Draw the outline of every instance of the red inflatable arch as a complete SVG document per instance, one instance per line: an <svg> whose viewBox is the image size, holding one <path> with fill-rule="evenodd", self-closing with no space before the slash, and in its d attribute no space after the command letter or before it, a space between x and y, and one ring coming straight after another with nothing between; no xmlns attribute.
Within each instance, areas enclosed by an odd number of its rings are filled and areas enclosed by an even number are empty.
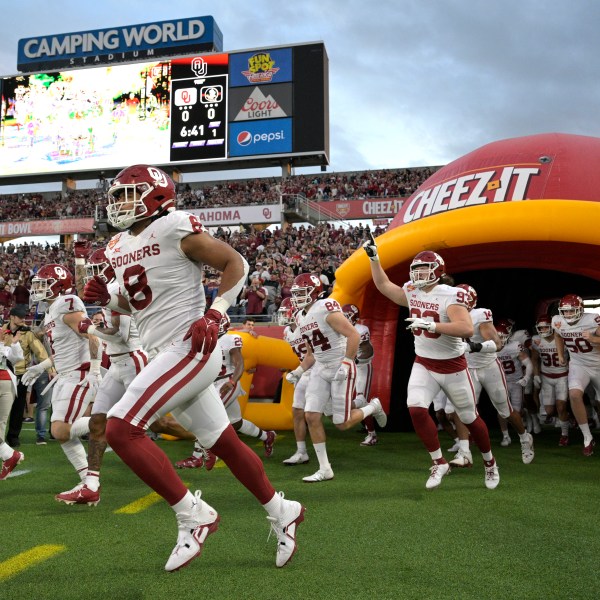
<svg viewBox="0 0 600 600"><path fill-rule="evenodd" d="M600 233L600 139L566 134L544 134L494 142L464 156L436 172L407 200L385 234L377 239L382 264L393 281L402 285L408 278L408 265L415 254L424 249L437 251L444 257L448 272L460 282L471 283L477 289L481 305L492 309L496 316L517 316L523 327L532 326L536 308L542 300L570 293L600 297ZM373 285L367 256L360 248L338 269L333 294L341 303L352 302L361 307L361 317L370 328L376 351L372 395L378 395L389 409L393 380L400 361L413 364L409 337L402 334L405 312L380 295ZM406 391L399 386L394 389L394 399Z"/></svg>

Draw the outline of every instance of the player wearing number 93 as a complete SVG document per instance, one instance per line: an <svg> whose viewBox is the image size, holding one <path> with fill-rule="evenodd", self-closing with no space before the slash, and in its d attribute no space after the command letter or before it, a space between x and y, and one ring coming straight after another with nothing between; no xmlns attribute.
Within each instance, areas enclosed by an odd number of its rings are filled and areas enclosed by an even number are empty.
<svg viewBox="0 0 600 600"><path fill-rule="evenodd" d="M445 264L441 256L431 251L420 252L414 258L410 266L410 280L401 287L390 280L380 264L376 241L372 238L362 246L369 257L373 279L378 290L393 302L409 308L408 327L414 335L416 357L408 384L407 402L414 428L432 457L431 474L426 483L426 489L436 488L451 468L442 454L436 427L428 411L435 396L442 389L453 404L460 419L468 428L474 441L481 451L485 466L484 483L491 490L499 484L499 474L492 452L487 427L477 412L474 389L465 358L462 338L470 338L473 334L473 324L467 309L467 296L463 290L446 284Z"/></svg>
<svg viewBox="0 0 600 600"><path fill-rule="evenodd" d="M221 317L240 292L248 273L248 264L232 247L210 236L194 214L175 210L175 186L170 177L160 169L146 165L136 165L120 171L109 190L107 212L111 224L126 231L113 236L104 252L115 272L122 293L110 294L103 279L96 277L86 284L83 295L86 300L134 317L142 343L152 360L133 380L121 400L109 410L105 437L111 447L140 478L171 505L176 514L179 532L177 542L164 569L175 572L200 555L207 536L217 529L220 515L199 496L188 490L161 449L145 435L145 430L157 419L169 412L207 448L223 460L234 475L263 505L277 537L276 566L283 567L296 551L295 528L303 520L304 508L300 503L288 500L274 490L257 455L240 440L230 424L225 408L213 384L221 367L222 356L217 341ZM218 295L207 312L202 283L204 264L222 272Z"/></svg>

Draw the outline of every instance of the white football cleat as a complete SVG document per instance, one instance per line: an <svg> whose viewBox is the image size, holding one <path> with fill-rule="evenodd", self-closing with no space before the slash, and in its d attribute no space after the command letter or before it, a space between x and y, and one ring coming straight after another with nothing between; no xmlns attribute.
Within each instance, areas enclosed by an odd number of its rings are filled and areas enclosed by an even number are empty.
<svg viewBox="0 0 600 600"><path fill-rule="evenodd" d="M472 467L473 464L472 455L470 451L457 450L459 451L456 454L454 459L448 463L453 467L466 468Z"/></svg>
<svg viewBox="0 0 600 600"><path fill-rule="evenodd" d="M485 484L488 489L495 489L498 485L500 480L499 471L494 458L493 460L493 464L489 466L485 466Z"/></svg>
<svg viewBox="0 0 600 600"><path fill-rule="evenodd" d="M372 415L375 420L380 428L384 428L387 423L387 415L383 409L379 398L372 398L368 404L374 408Z"/></svg>
<svg viewBox="0 0 600 600"><path fill-rule="evenodd" d="M377 445L378 441L378 438L376 432L368 432L368 434L365 438L360 444L362 446L372 446Z"/></svg>
<svg viewBox="0 0 600 600"><path fill-rule="evenodd" d="M282 499L282 506L279 518L268 516L267 519L271 524L271 531L275 533L277 537L278 544L276 556L276 566L279 568L284 567L291 560L297 549L296 536L296 531L297 527L304 519L305 507L295 501L285 500L283 492L278 492Z"/></svg>
<svg viewBox="0 0 600 600"><path fill-rule="evenodd" d="M506 447L510 445L512 442L511 438L508 436L503 436L503 438L500 444L502 447Z"/></svg>
<svg viewBox="0 0 600 600"><path fill-rule="evenodd" d="M334 478L334 474L331 468L327 469L320 469L312 475L303 478L303 481L308 483L319 482L330 480Z"/></svg>
<svg viewBox="0 0 600 600"><path fill-rule="evenodd" d="M440 484L444 476L450 472L451 468L449 464L447 462L443 463L439 463L433 464L431 468L430 467L431 474L426 483L426 489L433 489L437 488Z"/></svg>
<svg viewBox="0 0 600 600"><path fill-rule="evenodd" d="M305 464L309 462L309 457L307 453L303 453L298 451L296 451L291 457L282 461L285 465L289 466L293 466L301 464Z"/></svg>
<svg viewBox="0 0 600 600"><path fill-rule="evenodd" d="M195 504L188 513L179 513L177 517L179 530L177 542L165 566L165 570L169 572L176 571L186 566L195 558L201 554L206 537L217 530L220 517L216 511L205 502L201 500L201 491L197 490L195 494Z"/></svg>
<svg viewBox="0 0 600 600"><path fill-rule="evenodd" d="M527 433L527 439L521 442L522 460L524 464L529 464L533 461L534 457L534 444L532 435L529 433Z"/></svg>

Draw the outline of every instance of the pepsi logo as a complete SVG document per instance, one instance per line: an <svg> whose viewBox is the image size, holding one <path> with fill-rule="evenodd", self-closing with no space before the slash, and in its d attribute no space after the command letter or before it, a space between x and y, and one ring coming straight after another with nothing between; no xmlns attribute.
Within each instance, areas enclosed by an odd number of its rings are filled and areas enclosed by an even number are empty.
<svg viewBox="0 0 600 600"><path fill-rule="evenodd" d="M248 131L241 131L237 136L237 143L241 146L247 146L251 143L252 139L252 134Z"/></svg>

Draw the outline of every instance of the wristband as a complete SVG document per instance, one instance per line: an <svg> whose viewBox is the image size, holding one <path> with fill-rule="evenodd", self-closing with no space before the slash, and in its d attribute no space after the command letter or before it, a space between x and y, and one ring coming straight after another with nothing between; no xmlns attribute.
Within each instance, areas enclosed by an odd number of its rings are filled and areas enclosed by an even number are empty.
<svg viewBox="0 0 600 600"><path fill-rule="evenodd" d="M85 266L86 262L85 258L77 257L75 259L75 265L78 266Z"/></svg>
<svg viewBox="0 0 600 600"><path fill-rule="evenodd" d="M224 298L220 296L217 296L210 306L210 309L216 310L222 315L224 315L229 307L230 307L230 303Z"/></svg>
<svg viewBox="0 0 600 600"><path fill-rule="evenodd" d="M52 359L48 358L37 365L40 367L42 367L43 370L46 370L53 367L53 363Z"/></svg>
<svg viewBox="0 0 600 600"><path fill-rule="evenodd" d="M486 353L493 353L497 351L496 343L492 340L487 340L482 343L482 345L481 352Z"/></svg>
<svg viewBox="0 0 600 600"><path fill-rule="evenodd" d="M92 373L96 374L100 373L101 359L91 359L90 362L90 373Z"/></svg>

